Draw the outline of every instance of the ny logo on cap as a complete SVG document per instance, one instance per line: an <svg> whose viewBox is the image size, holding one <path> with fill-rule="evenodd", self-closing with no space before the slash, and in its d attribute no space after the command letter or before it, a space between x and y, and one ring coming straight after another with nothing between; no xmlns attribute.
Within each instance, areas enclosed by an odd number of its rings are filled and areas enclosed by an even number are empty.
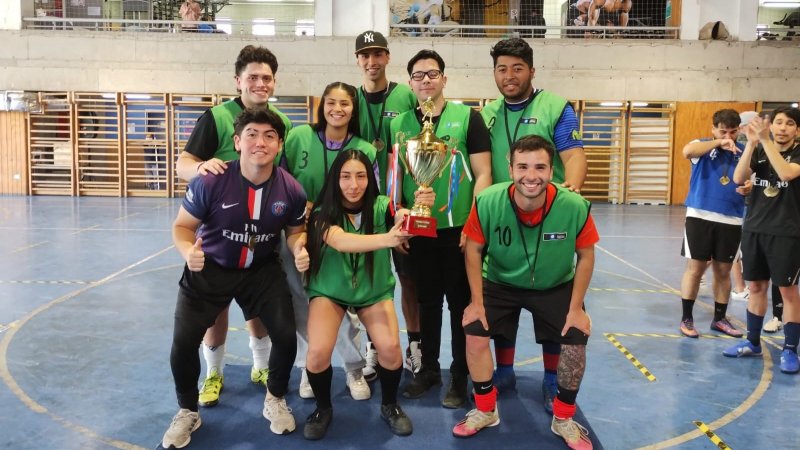
<svg viewBox="0 0 800 450"><path fill-rule="evenodd" d="M374 42L374 37L373 33L366 33L362 36L364 36L364 42L367 43L369 42L370 43Z"/></svg>

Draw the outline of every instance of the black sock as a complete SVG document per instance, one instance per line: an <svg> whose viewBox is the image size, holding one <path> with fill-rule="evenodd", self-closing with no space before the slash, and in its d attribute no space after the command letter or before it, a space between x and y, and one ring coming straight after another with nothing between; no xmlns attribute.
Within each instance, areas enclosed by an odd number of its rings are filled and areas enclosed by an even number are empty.
<svg viewBox="0 0 800 450"><path fill-rule="evenodd" d="M415 341L419 342L421 339L421 333L419 332L409 332L407 333L408 341L409 343L413 341Z"/></svg>
<svg viewBox="0 0 800 450"><path fill-rule="evenodd" d="M682 321L688 319L693 321L693 317L692 313L693 307L695 300L686 299L682 299L682 306L683 312Z"/></svg>
<svg viewBox="0 0 800 450"><path fill-rule="evenodd" d="M755 346L760 346L760 336L763 325L764 320L764 316L759 316L753 313L748 310L746 314L747 314L747 339Z"/></svg>
<svg viewBox="0 0 800 450"><path fill-rule="evenodd" d="M772 308L773 316L776 317L780 321L782 321L783 311L783 300L778 286L772 284L771 295L772 293Z"/></svg>
<svg viewBox="0 0 800 450"><path fill-rule="evenodd" d="M306 370L308 377L309 383L312 387L318 408L323 409L332 408L331 397L332 367L328 365L328 368L319 373L313 373L307 369Z"/></svg>
<svg viewBox="0 0 800 450"><path fill-rule="evenodd" d="M714 307L714 320L715 322L724 319L727 311L728 304L726 304L715 302Z"/></svg>
<svg viewBox="0 0 800 450"><path fill-rule="evenodd" d="M558 387L557 398L564 403L571 405L575 405L578 392L578 390L570 390L563 388L559 383Z"/></svg>
<svg viewBox="0 0 800 450"><path fill-rule="evenodd" d="M492 390L494 386L491 378L487 381L479 382L473 381L473 389L476 395L482 395L489 394Z"/></svg>
<svg viewBox="0 0 800 450"><path fill-rule="evenodd" d="M402 365L398 368L394 370L389 370L378 364L376 370L381 385L382 405L397 404L397 393L401 379L403 369Z"/></svg>

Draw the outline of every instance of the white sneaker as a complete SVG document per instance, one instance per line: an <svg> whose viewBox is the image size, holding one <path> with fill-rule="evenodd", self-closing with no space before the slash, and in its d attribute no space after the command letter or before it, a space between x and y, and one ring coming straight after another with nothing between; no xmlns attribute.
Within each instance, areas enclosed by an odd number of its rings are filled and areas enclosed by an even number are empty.
<svg viewBox="0 0 800 450"><path fill-rule="evenodd" d="M199 428L201 424L201 420L198 412L194 412L187 409L180 409L177 414L173 417L172 421L168 429L165 433L162 439L162 447L166 449L171 447L178 448L182 448L188 445L191 439L191 433Z"/></svg>
<svg viewBox="0 0 800 450"><path fill-rule="evenodd" d="M750 293L749 288L746 287L743 291L739 292L737 292L734 290L731 291L731 298L732 300L743 301L747 301L749 297Z"/></svg>
<svg viewBox="0 0 800 450"><path fill-rule="evenodd" d="M363 375L366 381L371 382L377 378L377 373L376 368L378 363L377 358L377 352L373 346L372 342L368 342L367 345L365 360L366 360L366 365L363 371Z"/></svg>
<svg viewBox="0 0 800 450"><path fill-rule="evenodd" d="M351 395L354 400L368 400L371 396L371 391L369 386L364 377L362 369L358 369L346 373L346 384L349 389Z"/></svg>
<svg viewBox="0 0 800 450"><path fill-rule="evenodd" d="M315 396L312 388L309 382L307 372L305 368L301 368L301 379L299 387L299 396L304 399L313 399Z"/></svg>
<svg viewBox="0 0 800 450"><path fill-rule="evenodd" d="M263 415L270 423L270 430L276 434L288 434L294 431L296 427L295 419L292 414L292 410L287 405L284 397L275 397L267 391L264 402Z"/></svg>
<svg viewBox="0 0 800 450"><path fill-rule="evenodd" d="M763 331L767 333L774 333L782 329L782 322L775 317L771 318L763 327Z"/></svg>
<svg viewBox="0 0 800 450"><path fill-rule="evenodd" d="M421 343L418 341L411 341L407 349L406 354L406 368L412 372L413 374L417 374L422 368L422 364Z"/></svg>

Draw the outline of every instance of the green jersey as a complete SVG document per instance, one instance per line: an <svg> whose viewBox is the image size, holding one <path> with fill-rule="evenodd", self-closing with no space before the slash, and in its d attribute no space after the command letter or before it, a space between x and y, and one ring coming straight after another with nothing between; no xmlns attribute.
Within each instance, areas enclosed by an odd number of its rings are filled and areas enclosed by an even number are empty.
<svg viewBox="0 0 800 450"><path fill-rule="evenodd" d="M554 136L555 128L567 104L567 100L555 94L545 91L539 91L525 108L519 111L510 111L506 106L505 101L502 96L488 104L482 109L481 114L490 132L492 147L492 177L493 183L511 181L509 170L509 151L512 144L522 137L533 134L542 137L554 145ZM559 184L563 183L565 179L565 170L557 151L553 163L553 182Z"/></svg>
<svg viewBox="0 0 800 450"><path fill-rule="evenodd" d="M517 212L509 193L512 182L503 182L486 188L476 198L476 210L486 242L484 248L483 277L492 282L525 289L545 290L573 280L576 241L588 218L591 204L578 194L556 184L556 194L550 208L546 209L541 223L528 227L518 219Z"/></svg>
<svg viewBox="0 0 800 450"><path fill-rule="evenodd" d="M283 155L287 169L302 185L309 201L314 202L320 193L328 171L340 151L352 149L360 151L367 155L370 161L374 164L376 156L376 150L373 145L357 136L353 136L345 142L341 149L328 149L318 132L309 125L303 125L291 130L285 142Z"/></svg>
<svg viewBox="0 0 800 450"><path fill-rule="evenodd" d="M380 301L394 298L395 280L391 266L391 253L389 248L373 251L373 270L371 279L365 269L365 253L341 253L325 244L321 252L322 259L319 272L309 280L307 291L309 298L324 296L346 305L361 307L371 305ZM387 223L388 197L378 196L373 207L373 234L387 233L394 224ZM346 214L342 219L342 227L346 233L364 234L363 223L355 227Z"/></svg>
<svg viewBox="0 0 800 450"><path fill-rule="evenodd" d="M433 182L431 186L436 195L435 204L431 209L433 218L437 219L437 228L442 229L463 226L469 214L473 200L474 182L468 151L466 145L471 107L461 104L447 102L435 127L435 135L446 142L449 150L455 149L457 153L451 162L445 166L440 175ZM422 128L415 111L411 110L399 115L391 124L392 135L397 139L398 132L403 135L408 139L420 133ZM403 203L411 206L414 202L414 194L418 186L410 174L403 170L402 187ZM406 151L401 141L400 158L405 158ZM451 190L451 175L455 172L456 185Z"/></svg>
<svg viewBox="0 0 800 450"><path fill-rule="evenodd" d="M234 100L229 100L219 105L212 107L211 111L216 127L218 139L218 145L213 157L225 161L239 160L239 154L235 149L233 140L234 132L234 123L236 118L243 110L239 103ZM288 117L271 104L268 104L269 109L279 115L285 126L287 135L293 125Z"/></svg>
<svg viewBox="0 0 800 450"><path fill-rule="evenodd" d="M403 112L415 109L418 101L409 86L390 82L382 103L368 103L363 87L358 90L360 133L361 137L371 143L375 143L376 138L380 140L384 148L376 148L378 165L379 185L380 191L385 191L386 185L389 147L392 143L390 125L393 119Z"/></svg>

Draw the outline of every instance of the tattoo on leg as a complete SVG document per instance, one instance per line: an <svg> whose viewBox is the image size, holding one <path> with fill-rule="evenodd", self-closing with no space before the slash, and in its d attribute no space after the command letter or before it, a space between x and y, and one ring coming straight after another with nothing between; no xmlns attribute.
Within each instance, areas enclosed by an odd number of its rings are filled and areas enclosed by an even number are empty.
<svg viewBox="0 0 800 450"><path fill-rule="evenodd" d="M568 345L562 344L561 349L561 353L557 370L557 380L559 385L567 389L574 390L578 390L585 371L586 361L586 345Z"/></svg>

